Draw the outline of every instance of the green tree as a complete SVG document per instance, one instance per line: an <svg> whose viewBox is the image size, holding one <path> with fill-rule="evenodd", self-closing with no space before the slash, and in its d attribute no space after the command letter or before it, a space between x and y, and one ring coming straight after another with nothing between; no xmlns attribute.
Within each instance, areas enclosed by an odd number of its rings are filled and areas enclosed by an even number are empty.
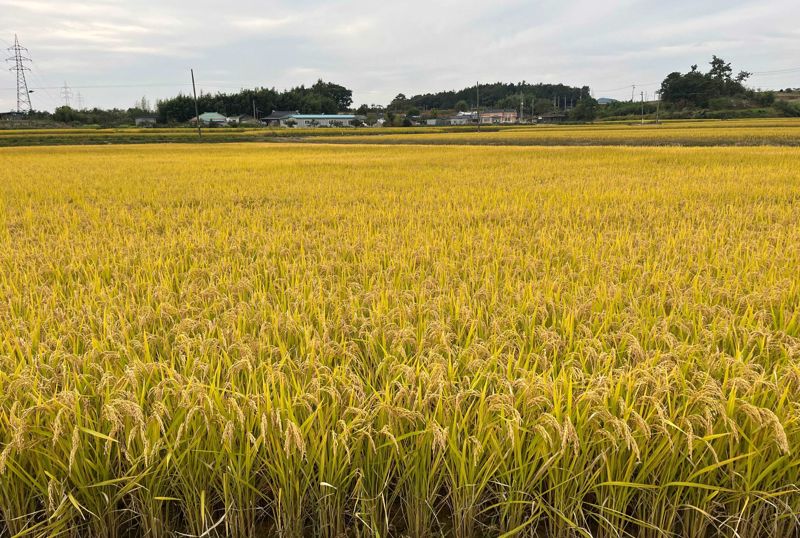
<svg viewBox="0 0 800 538"><path fill-rule="evenodd" d="M63 106L55 109L53 116L52 116L55 121L66 123L85 122L86 118L86 115L68 106Z"/></svg>
<svg viewBox="0 0 800 538"><path fill-rule="evenodd" d="M404 94L400 93L393 99L389 106L390 109L395 111L402 112L406 111L408 107L408 100Z"/></svg>
<svg viewBox="0 0 800 538"><path fill-rule="evenodd" d="M335 108L334 112L343 112L349 110L352 104L352 91L340 85L322 81L320 78L311 89L311 92L317 94L326 100L332 102Z"/></svg>
<svg viewBox="0 0 800 538"><path fill-rule="evenodd" d="M664 102L683 107L708 107L712 99L723 97L742 97L746 95L747 91L743 84L751 74L745 71L740 71L736 77L732 77L733 69L729 63L714 55L710 63L710 69L706 74L699 71L697 65L692 65L690 71L684 74L677 72L670 73L663 81L661 87L661 97Z"/></svg>
<svg viewBox="0 0 800 538"><path fill-rule="evenodd" d="M732 71L731 65L715 55L713 55L710 62L711 68L708 73L708 76L713 79L722 82L731 79Z"/></svg>
<svg viewBox="0 0 800 538"><path fill-rule="evenodd" d="M596 118L597 114L596 107L597 109L597 101L590 97L586 97L578 101L577 105L571 110L569 116L571 120L586 122L591 122Z"/></svg>

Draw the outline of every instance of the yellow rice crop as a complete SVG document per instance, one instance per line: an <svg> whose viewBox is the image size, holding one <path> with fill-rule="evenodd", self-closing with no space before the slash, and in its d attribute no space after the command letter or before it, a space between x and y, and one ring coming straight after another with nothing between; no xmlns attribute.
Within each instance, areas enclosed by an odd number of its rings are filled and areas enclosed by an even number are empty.
<svg viewBox="0 0 800 538"><path fill-rule="evenodd" d="M423 536L444 534L458 536L793 536L800 530L800 406L800 150L791 148L565 148L252 145L2 149L0 158L0 536Z"/></svg>
<svg viewBox="0 0 800 538"><path fill-rule="evenodd" d="M679 121L656 124L652 122L642 125L637 122L626 124L618 122L589 125L546 125L503 127L492 131L475 132L474 128L452 132L421 131L408 133L375 131L370 135L362 135L357 131L350 132L355 136L339 137L332 131L325 141L345 143L487 145L610 145L653 146L711 146L720 145L743 146L774 145L800 146L800 119L772 119L768 120Z"/></svg>

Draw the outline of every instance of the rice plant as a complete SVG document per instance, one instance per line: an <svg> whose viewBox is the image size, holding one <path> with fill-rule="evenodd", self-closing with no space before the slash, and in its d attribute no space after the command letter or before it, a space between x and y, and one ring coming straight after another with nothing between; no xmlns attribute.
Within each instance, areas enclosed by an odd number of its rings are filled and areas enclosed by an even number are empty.
<svg viewBox="0 0 800 538"><path fill-rule="evenodd" d="M800 150L792 148L619 148L411 147L238 144L225 146L135 146L0 149L0 536L444 536L662 537L673 536L797 536L800 510Z"/></svg>

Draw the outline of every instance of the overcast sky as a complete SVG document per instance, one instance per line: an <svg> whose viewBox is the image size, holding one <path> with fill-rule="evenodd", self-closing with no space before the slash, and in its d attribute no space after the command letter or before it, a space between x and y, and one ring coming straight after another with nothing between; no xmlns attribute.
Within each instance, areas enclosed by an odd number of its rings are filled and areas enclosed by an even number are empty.
<svg viewBox="0 0 800 538"><path fill-rule="evenodd" d="M390 2L375 0L234 0L226 2L205 0L0 0L0 46L9 47L16 33L34 61L28 82L32 88L72 86L74 106L79 92L85 107L128 107L144 94L151 100L189 91L189 67L193 67L203 91L234 91L240 87L266 86L281 89L322 78L354 89L354 103L387 104L394 95L462 88L480 81L560 82L591 86L595 97L629 98L633 82L651 95L668 71L685 70L693 63L705 65L712 54L720 55L738 69L767 73L752 77L751 85L766 88L800 87L800 0L571 0L409 0ZM15 107L14 73L0 71L0 111ZM63 102L59 89L37 89L32 96L34 109L51 109Z"/></svg>

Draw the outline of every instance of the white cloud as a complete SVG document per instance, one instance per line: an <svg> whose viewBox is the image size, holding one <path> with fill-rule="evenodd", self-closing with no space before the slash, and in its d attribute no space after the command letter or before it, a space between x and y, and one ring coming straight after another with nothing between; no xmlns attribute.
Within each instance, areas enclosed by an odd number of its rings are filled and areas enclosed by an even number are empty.
<svg viewBox="0 0 800 538"><path fill-rule="evenodd" d="M301 19L295 16L288 16L279 18L265 18L261 17L243 18L228 18L229 24L235 28L240 28L246 30L262 31L267 30L273 30L278 28L287 27L291 24L300 22Z"/></svg>
<svg viewBox="0 0 800 538"><path fill-rule="evenodd" d="M0 44L8 45L16 32L35 60L32 85L57 85L66 80L73 86L155 84L149 88L85 89L87 105L126 106L146 92L152 100L182 91L190 67L195 68L198 80L207 91L257 85L282 88L325 78L354 88L356 102L385 103L400 91L407 94L463 87L481 81L560 81L602 89L661 80L666 73L706 62L711 54L719 54L739 69L763 71L799 66L794 52L800 49L800 3L795 0L768 0L758 3L747 0L662 1L650 0L577 0L566 4L558 0L408 0L402 3L361 0L244 0L222 5L216 0L65 0L0 0ZM800 86L794 73L764 80L775 87ZM59 99L37 91L34 105L53 108ZM14 91L0 90L0 109L12 106ZM0 73L0 88L13 87L14 78Z"/></svg>

